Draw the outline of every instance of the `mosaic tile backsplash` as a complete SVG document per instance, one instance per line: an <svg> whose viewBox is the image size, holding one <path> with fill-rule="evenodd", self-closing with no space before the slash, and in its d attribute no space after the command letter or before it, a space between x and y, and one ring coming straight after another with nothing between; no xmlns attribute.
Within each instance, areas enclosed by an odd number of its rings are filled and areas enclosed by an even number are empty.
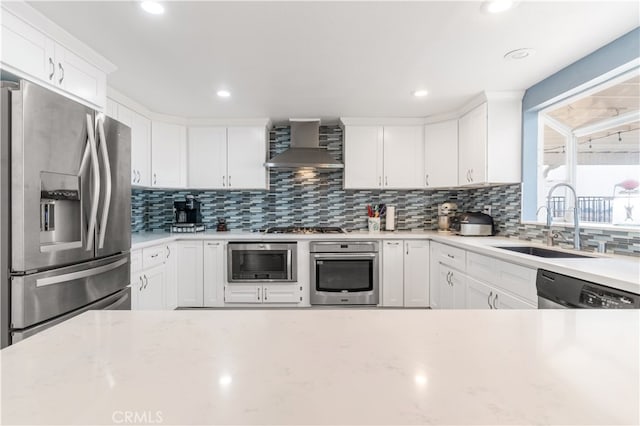
<svg viewBox="0 0 640 426"><path fill-rule="evenodd" d="M544 238L544 227L537 225L524 225L520 223L521 185L517 184L482 188L427 191L423 190L398 191L386 190L343 190L343 170L331 171L301 170L272 170L270 172L270 189L266 191L191 191L132 189L132 231L169 231L173 220L173 201L183 199L188 193L197 196L202 203L203 220L208 228L214 228L219 217L226 218L229 229L240 230L262 230L272 226L341 226L348 230L362 230L367 228L366 204L383 203L396 206L398 230L437 229L437 205L447 201L457 202L460 211L480 211L489 204L500 235L510 237L542 242ZM584 247L597 247L599 241L606 241L608 252L640 256L640 233L583 229L581 233ZM320 126L320 145L325 147L338 160L342 161L342 129L338 126ZM290 146L290 130L288 126L274 127L270 134L270 158L286 149Z"/></svg>

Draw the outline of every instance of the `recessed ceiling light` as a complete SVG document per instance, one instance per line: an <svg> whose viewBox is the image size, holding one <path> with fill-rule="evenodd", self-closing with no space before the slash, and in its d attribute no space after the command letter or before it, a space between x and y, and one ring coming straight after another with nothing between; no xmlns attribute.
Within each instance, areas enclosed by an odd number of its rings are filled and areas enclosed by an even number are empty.
<svg viewBox="0 0 640 426"><path fill-rule="evenodd" d="M424 97L428 95L428 91L426 90L417 90L413 92L412 91L413 96L418 97Z"/></svg>
<svg viewBox="0 0 640 426"><path fill-rule="evenodd" d="M533 56L536 52L534 49L530 48L522 48L514 50L508 52L504 55L504 59L509 60L519 60L524 59L528 57Z"/></svg>
<svg viewBox="0 0 640 426"><path fill-rule="evenodd" d="M141 4L141 8L148 13L156 15L159 15L164 13L164 6L163 6L159 3L155 1L143 1Z"/></svg>
<svg viewBox="0 0 640 426"><path fill-rule="evenodd" d="M491 0L483 2L480 9L484 12L494 14L504 12L512 8L516 5L516 1L512 0Z"/></svg>
<svg viewBox="0 0 640 426"><path fill-rule="evenodd" d="M217 91L217 96L223 98L227 98L231 96L230 92L226 90L221 90Z"/></svg>

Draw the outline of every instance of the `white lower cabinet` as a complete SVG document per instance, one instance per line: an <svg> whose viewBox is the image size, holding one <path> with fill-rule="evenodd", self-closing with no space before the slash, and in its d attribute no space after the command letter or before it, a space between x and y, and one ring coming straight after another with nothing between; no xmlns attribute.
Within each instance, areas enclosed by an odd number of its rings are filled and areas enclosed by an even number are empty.
<svg viewBox="0 0 640 426"><path fill-rule="evenodd" d="M402 307L404 302L404 269L403 246L403 241L399 240L397 241L384 241L382 252L382 290L381 305L385 307Z"/></svg>
<svg viewBox="0 0 640 426"><path fill-rule="evenodd" d="M224 305L224 291L225 275L224 261L225 257L224 248L224 242L220 241L205 241L203 248L203 306L208 307L219 307Z"/></svg>
<svg viewBox="0 0 640 426"><path fill-rule="evenodd" d="M429 241L416 240L414 241L405 241L404 262L404 307L429 307Z"/></svg>
<svg viewBox="0 0 640 426"><path fill-rule="evenodd" d="M181 307L203 307L203 241L179 241L178 244L178 306Z"/></svg>
<svg viewBox="0 0 640 426"><path fill-rule="evenodd" d="M470 309L536 309L535 305L513 296L483 283L471 277L467 277L467 286L466 307Z"/></svg>
<svg viewBox="0 0 640 426"><path fill-rule="evenodd" d="M383 242L382 257L382 266L381 307L429 307L429 241L423 240L396 241L392 240Z"/></svg>
<svg viewBox="0 0 640 426"><path fill-rule="evenodd" d="M443 309L461 309L466 307L466 275L462 272L452 268L445 264L439 262L438 271L438 278L436 283L431 284L437 288L437 307Z"/></svg>
<svg viewBox="0 0 640 426"><path fill-rule="evenodd" d="M149 247L131 252L131 274L132 310L155 310L176 309L176 292L177 266L176 250L171 248L175 243Z"/></svg>
<svg viewBox="0 0 640 426"><path fill-rule="evenodd" d="M302 292L303 287L296 283L279 283L259 285L260 284L249 284L227 283L224 289L224 302L227 304L298 304L303 301Z"/></svg>

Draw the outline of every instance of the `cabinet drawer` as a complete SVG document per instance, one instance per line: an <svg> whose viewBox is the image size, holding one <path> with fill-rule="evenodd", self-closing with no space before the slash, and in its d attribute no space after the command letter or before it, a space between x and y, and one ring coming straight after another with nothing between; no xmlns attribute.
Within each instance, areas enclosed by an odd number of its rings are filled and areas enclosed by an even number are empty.
<svg viewBox="0 0 640 426"><path fill-rule="evenodd" d="M518 296L537 305L536 270L495 259L495 268L497 276L495 283L498 286Z"/></svg>
<svg viewBox="0 0 640 426"><path fill-rule="evenodd" d="M166 245L162 245L143 249L142 258L143 256L143 268L146 269L164 263L166 256Z"/></svg>
<svg viewBox="0 0 640 426"><path fill-rule="evenodd" d="M466 252L465 250L449 246L448 245L438 244L437 248L434 252L438 258L436 260L443 264L445 264L465 272L466 268Z"/></svg>
<svg viewBox="0 0 640 426"><path fill-rule="evenodd" d="M133 273L141 271L143 269L142 252L141 250L135 250L137 251L132 251L130 256L131 268L131 272Z"/></svg>
<svg viewBox="0 0 640 426"><path fill-rule="evenodd" d="M497 282L498 278L498 274L496 268L497 259L471 252L468 252L466 262L466 272L471 277L483 281L491 283Z"/></svg>

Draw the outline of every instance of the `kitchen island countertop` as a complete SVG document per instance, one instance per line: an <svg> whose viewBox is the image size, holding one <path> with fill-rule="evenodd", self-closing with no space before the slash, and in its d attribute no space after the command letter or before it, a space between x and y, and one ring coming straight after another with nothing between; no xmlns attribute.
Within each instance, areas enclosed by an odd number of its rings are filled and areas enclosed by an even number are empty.
<svg viewBox="0 0 640 426"><path fill-rule="evenodd" d="M363 309L315 309L307 310L229 310L154 312L90 311L2 351L2 424L117 424L128 416L146 424L638 424L640 420L639 342L640 311L601 310L454 311Z"/></svg>

